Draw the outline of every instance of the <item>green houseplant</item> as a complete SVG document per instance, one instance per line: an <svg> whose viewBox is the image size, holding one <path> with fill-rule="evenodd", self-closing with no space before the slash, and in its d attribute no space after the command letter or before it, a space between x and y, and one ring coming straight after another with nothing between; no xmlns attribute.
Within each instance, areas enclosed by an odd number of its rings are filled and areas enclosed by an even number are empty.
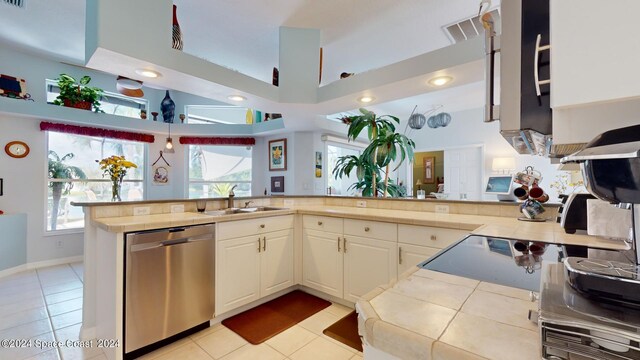
<svg viewBox="0 0 640 360"><path fill-rule="evenodd" d="M71 159L74 157L74 153L69 153L60 158L55 151L50 150L48 158L48 175L50 180L55 179L86 179L87 177L85 173L78 167L66 164L66 161ZM73 182L69 181L63 182L58 182L50 181L49 186L52 190L52 205L50 223L51 230L56 230L57 226L57 217L58 217L60 201L63 195L68 195L73 186Z"/></svg>
<svg viewBox="0 0 640 360"><path fill-rule="evenodd" d="M67 74L60 74L60 78L56 79L60 92L60 93L53 103L57 105L82 109L89 110L93 108L95 112L103 112L100 108L100 100L103 94L103 90L99 88L87 86L91 80L91 77L87 76L83 76L79 81Z"/></svg>
<svg viewBox="0 0 640 360"><path fill-rule="evenodd" d="M395 125L399 123L399 118L388 115L378 116L374 113L365 109L360 109L361 115L345 117L341 120L349 126L347 134L350 141L355 139L366 129L370 143L359 156L351 155L338 158L336 165L332 172L336 179L349 176L352 171L356 171L357 181L348 188L361 190L363 196L370 196L377 197L380 192L385 196L400 197L405 195L404 187L389 178L390 171L395 171L407 158L410 162L414 156L415 143L403 134L397 133ZM400 155L395 168L390 169L391 163L397 160Z"/></svg>

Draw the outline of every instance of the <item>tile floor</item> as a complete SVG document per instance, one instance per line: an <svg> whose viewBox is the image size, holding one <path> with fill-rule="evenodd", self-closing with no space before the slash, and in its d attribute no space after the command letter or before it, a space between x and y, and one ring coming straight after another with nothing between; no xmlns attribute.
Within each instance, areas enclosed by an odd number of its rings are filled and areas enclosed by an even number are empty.
<svg viewBox="0 0 640 360"><path fill-rule="evenodd" d="M100 348L64 347L55 348L45 342L78 340L82 317L82 282L83 266L81 262L25 271L0 279L0 359L18 360L22 359L65 360L107 360ZM310 359L351 360L363 359L361 353L322 334L324 329L352 310L336 303L329 307L260 345L252 345L225 327L219 324L146 355L142 359L234 360L239 359L279 360L283 359L300 360ZM6 347L2 339L30 339L32 346L24 347Z"/></svg>

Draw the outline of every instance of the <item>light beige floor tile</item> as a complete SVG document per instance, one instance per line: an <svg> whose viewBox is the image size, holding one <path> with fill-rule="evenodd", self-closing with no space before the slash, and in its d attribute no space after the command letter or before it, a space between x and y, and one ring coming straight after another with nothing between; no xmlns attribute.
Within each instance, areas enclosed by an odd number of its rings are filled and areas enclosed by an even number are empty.
<svg viewBox="0 0 640 360"><path fill-rule="evenodd" d="M58 360L60 359L59 354L57 349L52 349L47 351L31 356L33 357L30 357L25 360Z"/></svg>
<svg viewBox="0 0 640 360"><path fill-rule="evenodd" d="M350 360L363 360L363 356L358 354L357 354L353 356Z"/></svg>
<svg viewBox="0 0 640 360"><path fill-rule="evenodd" d="M50 316L54 316L73 311L82 309L83 305L83 297L78 298L53 304L48 305L47 307Z"/></svg>
<svg viewBox="0 0 640 360"><path fill-rule="evenodd" d="M331 313L340 317L341 318L345 316L355 309L353 308L355 307L348 307L340 304L334 303L332 303L332 305L322 311L327 311Z"/></svg>
<svg viewBox="0 0 640 360"><path fill-rule="evenodd" d="M374 309L378 314L381 319L395 325L409 330L432 339L438 339L449 323L456 314L455 310L416 299L388 291L374 298L370 302Z"/></svg>
<svg viewBox="0 0 640 360"><path fill-rule="evenodd" d="M6 294L0 297L0 306L23 302L26 300L37 298L42 298L42 291L39 289L33 289L31 290L14 292L10 294Z"/></svg>
<svg viewBox="0 0 640 360"><path fill-rule="evenodd" d="M42 319L37 321L31 322L7 329L0 331L0 339L26 339L50 332L52 331L50 324L49 319Z"/></svg>
<svg viewBox="0 0 640 360"><path fill-rule="evenodd" d="M79 262L75 263L71 263L70 265L78 277L82 279L84 271L84 266L82 262Z"/></svg>
<svg viewBox="0 0 640 360"><path fill-rule="evenodd" d="M90 358L89 360L108 360L108 359L104 353L102 354L101 354L95 357Z"/></svg>
<svg viewBox="0 0 640 360"><path fill-rule="evenodd" d="M42 292L43 290L44 295L48 295L72 290L81 288L83 287L83 283L79 280L75 280L73 281L59 284L50 286L47 286L43 287Z"/></svg>
<svg viewBox="0 0 640 360"><path fill-rule="evenodd" d="M209 327L209 328L200 331L190 336L191 339L195 340L203 337L217 331L225 327L223 325L219 323Z"/></svg>
<svg viewBox="0 0 640 360"><path fill-rule="evenodd" d="M155 360L175 360L179 359L200 360L209 360L212 358L201 347L194 343L190 342L183 346L181 346L169 352L154 359Z"/></svg>
<svg viewBox="0 0 640 360"><path fill-rule="evenodd" d="M291 360L340 360L342 359L347 360L353 357L353 353L323 338L319 337L314 340L290 356Z"/></svg>
<svg viewBox="0 0 640 360"><path fill-rule="evenodd" d="M40 307L10 314L0 317L0 330L8 329L13 327L31 322L43 319L47 319L48 317L47 311L45 307Z"/></svg>
<svg viewBox="0 0 640 360"><path fill-rule="evenodd" d="M510 297L488 292L476 290L469 298L462 308L462 312L507 324L520 327L537 332L538 326L528 319L528 314L529 310L537 310L537 304L532 302Z"/></svg>
<svg viewBox="0 0 640 360"><path fill-rule="evenodd" d="M223 357L222 360L245 360L249 359L270 360L281 360L286 357L266 344L262 343L264 344L256 345L248 344L238 349Z"/></svg>
<svg viewBox="0 0 640 360"><path fill-rule="evenodd" d="M21 302L4 305L0 305L0 318L18 312L36 308L44 307L45 303L44 298L40 297L38 298L34 298L26 300Z"/></svg>
<svg viewBox="0 0 640 360"><path fill-rule="evenodd" d="M138 360L149 360L157 358L166 354L178 348L189 344L193 344L193 341L189 338L184 338L163 347L145 355L141 356Z"/></svg>
<svg viewBox="0 0 640 360"><path fill-rule="evenodd" d="M41 289L41 284L37 280L32 282L25 282L19 281L4 283L0 283L0 297L7 295L13 294L19 292Z"/></svg>
<svg viewBox="0 0 640 360"><path fill-rule="evenodd" d="M19 347L4 348L0 348L0 359L23 359L28 358L49 350L54 349L47 346L37 346L38 342L50 342L54 341L53 332L47 332L34 337L29 336L21 337L12 337L8 339L20 339L24 341L31 341L28 343L22 342Z"/></svg>
<svg viewBox="0 0 640 360"><path fill-rule="evenodd" d="M493 321L480 317L460 312L447 328L440 341L458 348L489 359L502 360L536 360L540 359L539 336L537 332Z"/></svg>
<svg viewBox="0 0 640 360"><path fill-rule="evenodd" d="M223 328L210 334L195 340L195 342L214 358L218 359L247 344L247 341L224 326Z"/></svg>
<svg viewBox="0 0 640 360"><path fill-rule="evenodd" d="M28 270L21 272L17 273L0 278L0 287L5 287L5 286L9 287L21 284L30 283L37 283L39 280L37 274L35 270Z"/></svg>
<svg viewBox="0 0 640 360"><path fill-rule="evenodd" d="M102 355L103 353L102 349L98 348L93 348L71 347L61 347L60 350L62 360L87 360Z"/></svg>
<svg viewBox="0 0 640 360"><path fill-rule="evenodd" d="M45 296L45 301L49 304L53 304L82 297L83 295L83 290L81 287L80 289L76 289L59 293L48 295Z"/></svg>
<svg viewBox="0 0 640 360"><path fill-rule="evenodd" d="M453 309L458 310L475 289L463 286L413 275L393 286L392 291L421 300Z"/></svg>
<svg viewBox="0 0 640 360"><path fill-rule="evenodd" d="M81 324L76 324L71 326L54 330L54 332L55 336L58 341L63 341L70 340L74 341L79 339Z"/></svg>
<svg viewBox="0 0 640 360"><path fill-rule="evenodd" d="M78 324L82 322L82 310L77 310L65 313L51 317L51 321L54 329L59 329L73 325Z"/></svg>
<svg viewBox="0 0 640 360"><path fill-rule="evenodd" d="M286 356L289 356L319 336L300 326L296 325L277 335L266 341L267 344Z"/></svg>
<svg viewBox="0 0 640 360"><path fill-rule="evenodd" d="M329 312L323 310L304 320L298 324L300 326L318 335L322 335L322 331L340 319L340 317Z"/></svg>

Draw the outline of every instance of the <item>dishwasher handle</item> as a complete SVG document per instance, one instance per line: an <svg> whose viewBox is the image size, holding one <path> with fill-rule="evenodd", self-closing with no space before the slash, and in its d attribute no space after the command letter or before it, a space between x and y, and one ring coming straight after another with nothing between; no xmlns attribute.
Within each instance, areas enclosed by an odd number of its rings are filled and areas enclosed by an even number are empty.
<svg viewBox="0 0 640 360"><path fill-rule="evenodd" d="M130 250L131 253L148 250L155 249L162 247L166 247L188 243L191 243L200 241L213 240L213 234L204 234L204 235L174 239L164 241L160 241L151 243L145 243L141 244L131 245Z"/></svg>

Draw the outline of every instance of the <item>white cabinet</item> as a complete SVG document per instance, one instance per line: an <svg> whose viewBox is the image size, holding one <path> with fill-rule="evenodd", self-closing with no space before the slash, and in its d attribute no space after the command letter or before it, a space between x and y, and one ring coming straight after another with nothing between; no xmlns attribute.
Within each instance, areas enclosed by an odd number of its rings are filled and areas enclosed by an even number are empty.
<svg viewBox="0 0 640 360"><path fill-rule="evenodd" d="M303 218L303 285L310 287L328 294L354 302L361 296L365 294L377 286L386 284L394 280L397 275L396 261L397 237L397 225L388 223L306 215Z"/></svg>
<svg viewBox="0 0 640 360"><path fill-rule="evenodd" d="M293 232L293 215L281 216L219 223L216 244L216 315L221 314L286 288L294 285ZM256 233L252 235L233 237L234 233L244 235L249 231Z"/></svg>
<svg viewBox="0 0 640 360"><path fill-rule="evenodd" d="M554 109L640 97L640 72L637 67L640 58L640 43L637 36L637 15L640 11L640 0L620 0L605 2L594 0L550 0L551 57L551 104Z"/></svg>
<svg viewBox="0 0 640 360"><path fill-rule="evenodd" d="M452 229L400 224L398 227L398 274L401 274L423 261L434 255L442 249L460 240L468 235L467 231Z"/></svg>

